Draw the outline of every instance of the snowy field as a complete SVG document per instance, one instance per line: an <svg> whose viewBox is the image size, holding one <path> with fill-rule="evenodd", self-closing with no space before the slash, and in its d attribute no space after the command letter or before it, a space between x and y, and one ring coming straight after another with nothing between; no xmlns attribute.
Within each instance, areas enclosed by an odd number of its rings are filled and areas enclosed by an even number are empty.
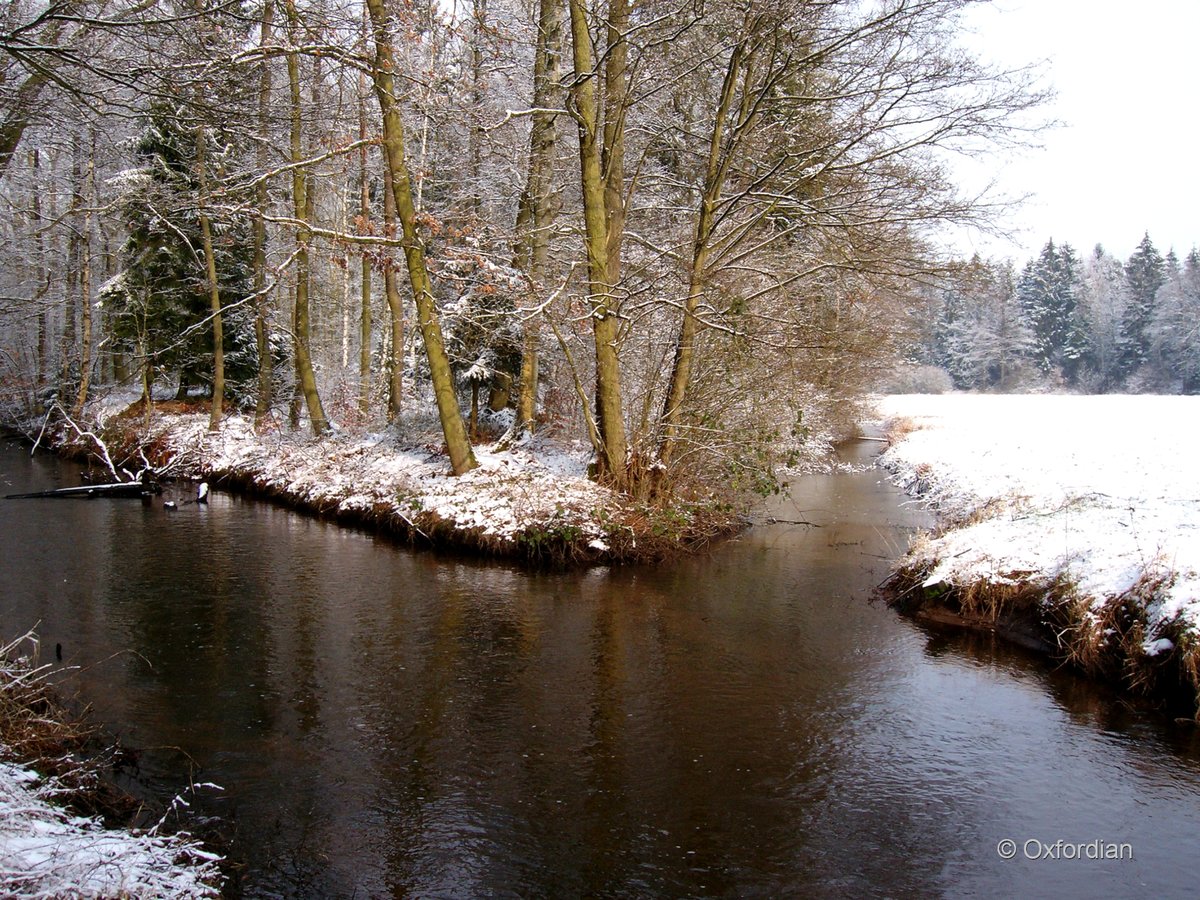
<svg viewBox="0 0 1200 900"><path fill-rule="evenodd" d="M967 585L984 579L996 583L1055 578L1065 574L1095 606L1126 594L1142 580L1164 577L1166 582L1147 606L1147 653L1169 649L1169 644L1157 641L1162 624L1175 619L1200 628L1200 469L1193 454L1200 443L1200 397L1109 395L1102 396L945 394L883 397L877 405L895 443L881 458L902 486L930 502L948 527L943 534L916 543L908 561L928 568L927 584Z"/></svg>

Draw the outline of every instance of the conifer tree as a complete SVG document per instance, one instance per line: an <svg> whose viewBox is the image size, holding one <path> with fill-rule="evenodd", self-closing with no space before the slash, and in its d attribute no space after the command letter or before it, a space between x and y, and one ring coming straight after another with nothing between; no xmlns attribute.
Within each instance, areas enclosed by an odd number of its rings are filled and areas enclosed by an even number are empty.
<svg viewBox="0 0 1200 900"><path fill-rule="evenodd" d="M1079 260L1073 249L1067 243L1057 247L1050 239L1037 259L1026 265L1018 284L1019 301L1033 334L1034 357L1044 373L1058 372L1069 382L1075 382L1086 350L1086 337L1078 311L1078 299L1080 284Z"/></svg>
<svg viewBox="0 0 1200 900"><path fill-rule="evenodd" d="M1085 365L1091 374L1090 386L1096 391L1109 391L1119 383L1119 353L1120 331L1125 301L1123 263L1097 244L1091 255L1083 265L1079 308L1088 343Z"/></svg>
<svg viewBox="0 0 1200 900"><path fill-rule="evenodd" d="M1169 253L1165 261L1165 281L1156 296L1156 312L1149 329L1151 341L1151 356L1159 370L1162 388L1192 394L1200 392L1200 251L1193 249L1181 265L1173 252Z"/></svg>
<svg viewBox="0 0 1200 900"><path fill-rule="evenodd" d="M1147 232L1126 264L1126 304L1122 320L1119 343L1119 364L1121 374L1127 378L1138 370L1146 361L1149 355L1150 343L1148 329L1155 313L1155 298L1166 277L1164 260L1156 249Z"/></svg>
<svg viewBox="0 0 1200 900"><path fill-rule="evenodd" d="M190 387L212 386L213 338L208 277L203 256L199 206L200 183L195 168L197 130L186 127L173 107L161 102L151 109L149 120L134 149L141 166L121 176L126 189L121 205L127 237L121 251L124 269L104 287L100 298L112 317L115 339L142 361L146 392L160 375L178 376L178 396L186 396ZM224 335L227 394L242 397L256 374L257 358L250 308L237 302L253 294L252 271L253 244L243 221L211 220L218 286L224 303Z"/></svg>

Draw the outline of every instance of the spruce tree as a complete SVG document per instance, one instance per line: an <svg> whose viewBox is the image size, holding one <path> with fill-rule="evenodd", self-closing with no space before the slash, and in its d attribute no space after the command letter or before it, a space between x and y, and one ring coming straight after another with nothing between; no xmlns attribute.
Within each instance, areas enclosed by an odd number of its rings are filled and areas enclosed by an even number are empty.
<svg viewBox="0 0 1200 900"><path fill-rule="evenodd" d="M1125 301L1125 280L1123 263L1098 244L1083 266L1079 310L1084 329L1088 337L1085 365L1091 374L1090 386L1097 391L1109 391L1120 381L1119 361L1120 330Z"/></svg>
<svg viewBox="0 0 1200 900"><path fill-rule="evenodd" d="M1154 246L1147 232L1126 264L1126 303L1121 325L1119 344L1119 363L1121 375L1127 378L1141 368L1148 358L1150 349L1150 336L1148 330L1155 313L1157 292L1166 280L1165 262Z"/></svg>
<svg viewBox="0 0 1200 900"><path fill-rule="evenodd" d="M199 183L195 167L196 132L181 121L177 110L165 102L152 106L147 125L133 149L141 167L122 176L126 189L121 205L127 237L121 249L124 268L102 291L102 301L112 316L115 339L143 360L148 388L159 376L178 377L178 396L185 397L190 387L212 387L213 339L207 275L201 247L199 212ZM252 243L245 222L211 216L218 282L224 306L223 321L227 394L241 400L257 374L257 355L250 306L238 302L252 295ZM208 155L218 157L220 147Z"/></svg>
<svg viewBox="0 0 1200 900"><path fill-rule="evenodd" d="M1168 253L1165 262L1165 281L1157 293L1155 316L1150 326L1151 358L1157 378L1156 386L1169 391L1193 394L1200 391L1200 286L1200 253L1194 248L1181 265L1173 252Z"/></svg>
<svg viewBox="0 0 1200 900"><path fill-rule="evenodd" d="M1044 373L1057 372L1070 383L1076 380L1086 349L1086 332L1082 324L1078 308L1080 285L1080 263L1074 251L1067 243L1058 248L1050 239L1037 259L1028 263L1022 273L1017 289L1019 302L1033 334L1033 353L1037 363Z"/></svg>

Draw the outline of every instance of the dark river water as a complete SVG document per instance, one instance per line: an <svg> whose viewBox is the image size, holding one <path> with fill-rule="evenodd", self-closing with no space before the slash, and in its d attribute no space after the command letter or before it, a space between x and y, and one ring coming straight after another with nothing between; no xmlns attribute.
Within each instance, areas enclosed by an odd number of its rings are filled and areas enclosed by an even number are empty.
<svg viewBox="0 0 1200 900"><path fill-rule="evenodd" d="M37 627L46 660L62 644L65 683L123 743L141 750L139 784L163 800L193 779L222 785L190 800L197 817L219 817L235 867L229 893L255 897L904 896L1195 896L1200 843L1200 738L1192 727L1130 706L1098 687L990 640L925 631L868 599L921 516L875 471L806 478L771 514L821 525L765 524L702 557L662 566L550 575L408 551L385 540L224 494L173 513L132 500L0 500L0 637ZM9 445L0 452L0 494L76 483L77 469ZM1003 859L996 848L1004 838L1016 842L1016 859ZM1123 859L1087 859L1108 850Z"/></svg>

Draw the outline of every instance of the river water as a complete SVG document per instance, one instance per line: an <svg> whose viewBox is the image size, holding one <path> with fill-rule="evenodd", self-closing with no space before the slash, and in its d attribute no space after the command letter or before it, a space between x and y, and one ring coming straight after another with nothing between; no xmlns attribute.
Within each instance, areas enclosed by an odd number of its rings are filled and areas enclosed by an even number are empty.
<svg viewBox="0 0 1200 900"><path fill-rule="evenodd" d="M139 787L167 799L190 779L222 785L189 799L196 817L219 817L235 869L229 893L255 897L882 896L1195 896L1194 861L1200 857L1200 737L1192 727L1125 704L1105 690L988 639L926 631L867 599L922 516L874 471L807 478L768 512L787 522L763 525L701 557L664 565L549 575L407 550L379 538L218 492L209 505L169 511L132 500L0 500L0 635L8 638L36 625L47 660L61 643L64 682L124 744L140 749ZM9 446L0 451L0 494L76 484L77 468ZM1095 841L1124 859L1046 858L1094 855ZM1002 859L996 846L1015 840L1016 859ZM872 445L848 451L866 460Z"/></svg>

